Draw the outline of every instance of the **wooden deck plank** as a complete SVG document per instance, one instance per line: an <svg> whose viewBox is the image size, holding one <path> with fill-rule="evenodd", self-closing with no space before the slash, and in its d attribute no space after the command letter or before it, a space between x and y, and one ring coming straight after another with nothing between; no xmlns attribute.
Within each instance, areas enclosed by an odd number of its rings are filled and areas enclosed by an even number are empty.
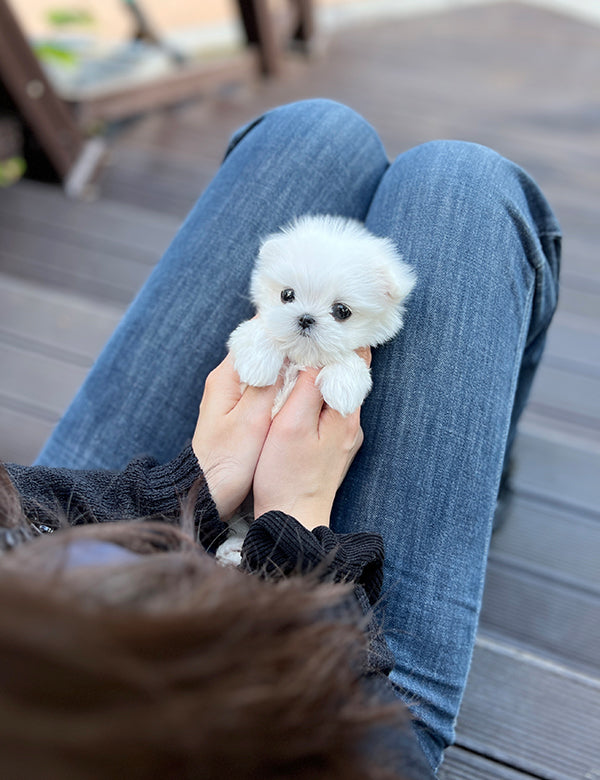
<svg viewBox="0 0 600 780"><path fill-rule="evenodd" d="M489 635L499 636L533 652L588 674L600 675L600 619L600 590L570 578L558 576L549 570L518 562L514 558L492 554L489 559L481 618L481 628ZM596 545L596 560L600 560L600 549Z"/></svg>
<svg viewBox="0 0 600 780"><path fill-rule="evenodd" d="M31 360L21 348L0 341L0 365L10 367L10 370L3 370L0 374L0 398L3 406L12 403L15 407L25 405L38 410L49 419L57 419L82 383L87 373L87 369L63 360L36 353L36 360Z"/></svg>
<svg viewBox="0 0 600 780"><path fill-rule="evenodd" d="M561 311L556 314L549 331L544 356L544 365L564 366L566 370L571 370L596 376L600 375L600 306L599 309L599 319L595 321Z"/></svg>
<svg viewBox="0 0 600 780"><path fill-rule="evenodd" d="M595 427L600 435L600 377L579 372L578 366L547 363L543 361L538 369L529 400L532 409L539 411L543 409L548 416L558 415L564 418L570 418L578 425Z"/></svg>
<svg viewBox="0 0 600 780"><path fill-rule="evenodd" d="M457 725L457 742L459 746L518 770L546 780L572 780L593 777L598 768L597 739L597 725L600 721L600 678L575 673L567 667L545 661L508 644L480 636L477 641L468 683Z"/></svg>
<svg viewBox="0 0 600 780"><path fill-rule="evenodd" d="M554 416L550 418L544 414L544 409L538 410L528 406L525 410L521 419L520 428L522 432L534 431L536 435L540 434L545 441L551 440L549 446L553 446L552 437L561 437L566 441L573 442L577 448L580 444L585 448L591 447L595 451L598 445L598 431L596 427L592 428L577 425L573 419L564 419Z"/></svg>
<svg viewBox="0 0 600 780"><path fill-rule="evenodd" d="M561 287L559 303L559 311L587 318L594 322L598 320L600 305L600 297L594 289L587 290L579 289L565 285Z"/></svg>
<svg viewBox="0 0 600 780"><path fill-rule="evenodd" d="M587 205L585 215L576 213L572 203L568 205L565 199L571 197L571 192L555 195L552 191L547 194L566 228L563 246L565 261L563 265L563 281L568 281L572 271L581 274L585 275L597 285L600 280L600 268L598 264L596 254L591 250L597 234L597 228L594 204L597 199L597 194L593 191L586 193L592 203Z"/></svg>
<svg viewBox="0 0 600 780"><path fill-rule="evenodd" d="M114 167L103 177L102 186L103 197L127 204L142 204L145 209L181 220L185 217L201 193L212 179L226 148L225 142L220 157L208 163L200 164L195 159L184 161L166 161L161 153L153 152L142 155L139 164L128 148L115 150ZM159 181L160 186L152 186Z"/></svg>
<svg viewBox="0 0 600 780"><path fill-rule="evenodd" d="M598 477L600 470L600 442L576 440L546 428L535 428L523 425L514 443L513 455L515 466L511 481L516 492L526 496L531 496L557 507L563 507L597 519L600 507L600 481Z"/></svg>
<svg viewBox="0 0 600 780"><path fill-rule="evenodd" d="M27 465L34 461L42 446L52 432L56 421L41 418L28 412L21 411L13 407L4 406L0 398L0 461L17 463ZM18 436L15 436L15 430L18 430Z"/></svg>
<svg viewBox="0 0 600 780"><path fill-rule="evenodd" d="M28 464L34 459L121 317L122 311L114 306L103 305L84 297L58 291L0 273L0 352L3 370L0 374L0 459Z"/></svg>
<svg viewBox="0 0 600 780"><path fill-rule="evenodd" d="M10 249L0 248L0 271L36 282L44 283L63 290L83 293L91 298L119 304L129 304L153 268L148 264L110 254L105 251L65 243L61 239L48 236L41 236L22 230L11 230L6 242Z"/></svg>
<svg viewBox="0 0 600 780"><path fill-rule="evenodd" d="M514 770L461 748L453 747L447 750L441 767L438 773L439 780L530 780L531 775Z"/></svg>
<svg viewBox="0 0 600 780"><path fill-rule="evenodd" d="M81 296L70 295L0 273L0 340L29 351L33 361L37 353L48 354L87 367L91 365L119 322L124 307L102 305Z"/></svg>
<svg viewBox="0 0 600 780"><path fill-rule="evenodd" d="M565 507L559 508L549 503L542 489L538 499L526 498L516 492L512 497L504 524L492 539L480 625L488 633L492 632L547 657L552 657L581 671L600 674L600 623L597 618L600 613L600 530L599 515L585 517L568 505L566 498L562 496ZM596 473L600 473L600 463L596 461ZM518 485L520 477L517 471L515 477ZM558 446L550 444L551 451Z"/></svg>
<svg viewBox="0 0 600 780"><path fill-rule="evenodd" d="M160 256L178 229L180 221L164 215L157 215L132 205L114 203L105 199L89 203L69 199L54 187L24 180L9 190L0 191L0 225L3 229L22 225L24 229L43 235L58 236L67 243L72 243L76 245L109 247L112 254L122 255L153 265Z"/></svg>
<svg viewBox="0 0 600 780"><path fill-rule="evenodd" d="M68 200L51 187L24 181L9 191L0 192L0 232L2 236L0 247L0 272L54 286L59 289L85 293L89 297L122 305L129 303L143 283L175 234L179 224L178 220L124 204L105 202L89 204Z"/></svg>
<svg viewBox="0 0 600 780"><path fill-rule="evenodd" d="M537 569L549 571L579 585L600 589L600 523L595 517L583 517L572 509L561 508L516 494L512 499L509 520L493 535L491 546L491 557L504 556Z"/></svg>

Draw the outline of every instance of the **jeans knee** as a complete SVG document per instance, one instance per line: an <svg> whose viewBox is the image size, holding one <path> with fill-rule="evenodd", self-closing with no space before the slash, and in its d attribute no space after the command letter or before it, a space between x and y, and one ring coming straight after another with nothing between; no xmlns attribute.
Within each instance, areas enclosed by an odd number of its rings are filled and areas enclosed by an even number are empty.
<svg viewBox="0 0 600 780"><path fill-rule="evenodd" d="M298 123L306 129L319 129L321 126L329 131L333 129L341 130L348 127L352 134L374 135L375 131L363 117L353 109L346 105L327 98L313 98L299 101L281 106L273 110L273 114L283 118L289 118L294 124Z"/></svg>
<svg viewBox="0 0 600 780"><path fill-rule="evenodd" d="M409 151L399 157L392 169L397 168L399 186L414 187L416 198L433 199L440 206L450 207L452 203L460 213L466 210L487 219L498 219L501 215L508 216L511 220L524 221L534 234L556 236L560 235L560 228L553 212L535 181L518 165L490 148L476 143L452 140L441 140L428 142Z"/></svg>
<svg viewBox="0 0 600 780"><path fill-rule="evenodd" d="M272 112L273 119L280 126L287 127L295 139L302 139L302 143L317 153L322 152L328 154L340 155L350 160L355 156L365 159L383 159L387 166L387 158L381 142L374 128L358 113L350 107L332 100L319 98L305 100L282 106Z"/></svg>
<svg viewBox="0 0 600 780"><path fill-rule="evenodd" d="M518 211L528 214L540 233L558 234L560 230L557 220L536 183L520 166L492 149L476 143L454 140L440 140L428 142L411 150L406 155L421 180L429 181L430 187L435 187L441 192L460 194L462 198L470 199L484 208L500 206L511 211Z"/></svg>
<svg viewBox="0 0 600 780"><path fill-rule="evenodd" d="M517 167L494 150L476 143L454 140L435 140L418 146L406 153L405 159L419 171L419 180L424 178L441 191L455 192L458 190L471 191L476 198L495 189L500 182L504 183L512 177L512 169Z"/></svg>
<svg viewBox="0 0 600 780"><path fill-rule="evenodd" d="M234 135L228 148L227 155L249 134L256 128L261 130L266 143L272 148L282 151L292 147L309 157L323 161L330 157L344 159L349 165L354 158L374 164L380 168L387 166L387 158L381 142L374 128L359 114L348 106L332 100L319 98L299 101L275 108L241 128Z"/></svg>

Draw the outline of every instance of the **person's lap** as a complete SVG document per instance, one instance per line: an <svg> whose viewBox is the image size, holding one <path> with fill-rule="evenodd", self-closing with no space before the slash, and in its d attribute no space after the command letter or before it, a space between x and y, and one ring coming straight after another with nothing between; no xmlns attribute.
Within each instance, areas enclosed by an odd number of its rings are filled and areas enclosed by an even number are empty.
<svg viewBox="0 0 600 780"><path fill-rule="evenodd" d="M388 161L377 135L352 111L321 100L309 105L294 105L271 112L246 134L240 132L212 183L191 212L166 253L139 294L39 458L40 463L73 467L122 467L132 456L149 452L164 461L174 456L192 434L206 375L225 355L227 336L240 321L252 315L247 284L261 238L300 213L334 212L363 219Z"/></svg>
<svg viewBox="0 0 600 780"><path fill-rule="evenodd" d="M433 766L453 736L453 728L469 666L479 610L494 505L512 423L515 393L520 411L556 298L558 227L539 190L517 167L485 148L454 142L430 143L402 155L390 166L374 130L351 110L327 101L309 101L274 110L236 135L224 163L130 309L39 458L40 464L78 468L120 468L133 456L147 452L164 461L175 455L192 434L206 374L224 357L228 335L239 322L252 314L246 287L260 239L301 213L334 213L363 220L374 233L390 236L419 277L408 305L405 328L394 341L373 351L374 388L361 411L366 440L339 492L331 522L335 531L375 530L382 533L386 546L385 596L381 608L386 633L397 662L392 677L424 725L419 737Z"/></svg>

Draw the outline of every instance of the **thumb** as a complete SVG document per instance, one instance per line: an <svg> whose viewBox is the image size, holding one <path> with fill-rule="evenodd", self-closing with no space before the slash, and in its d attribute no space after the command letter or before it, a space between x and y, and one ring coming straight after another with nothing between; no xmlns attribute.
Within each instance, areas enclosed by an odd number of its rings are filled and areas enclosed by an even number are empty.
<svg viewBox="0 0 600 780"><path fill-rule="evenodd" d="M320 369L309 368L300 372L290 396L277 416L298 429L307 428L317 428L320 414L324 403L321 393L315 382Z"/></svg>
<svg viewBox="0 0 600 780"><path fill-rule="evenodd" d="M269 413L269 421L270 419L270 413L273 407L276 395L280 388L282 383L280 375L274 385L261 387L247 386L242 393L239 402L239 407L245 411L253 408L261 413Z"/></svg>
<svg viewBox="0 0 600 780"><path fill-rule="evenodd" d="M209 414L220 415L226 414L237 404L241 396L241 389L239 376L235 370L232 357L228 354L220 364L210 372L206 380L202 402Z"/></svg>

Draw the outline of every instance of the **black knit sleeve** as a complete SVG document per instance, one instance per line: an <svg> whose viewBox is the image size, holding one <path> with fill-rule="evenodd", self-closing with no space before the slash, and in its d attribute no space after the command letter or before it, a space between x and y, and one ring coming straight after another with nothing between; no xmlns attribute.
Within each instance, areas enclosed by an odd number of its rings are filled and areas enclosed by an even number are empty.
<svg viewBox="0 0 600 780"><path fill-rule="evenodd" d="M197 493L194 509L200 540L207 549L222 535L226 527L221 521L192 448L188 445L175 459L164 465L149 457L133 460L121 471L99 470L75 470L37 466L27 467L6 463L7 471L20 496L25 515L32 523L55 526L58 518L72 525L96 522L154 518L173 520L179 517L182 504L193 486Z"/></svg>
<svg viewBox="0 0 600 780"><path fill-rule="evenodd" d="M280 512L272 511L262 516L251 525L242 548L242 569L269 578L274 578L298 574L315 573L320 581L353 583L354 609L358 606L360 612L369 617L365 626L369 639L365 671L388 674L393 666L393 658L371 610L379 598L383 581L384 545L380 534L370 533L336 534L329 528L322 526L310 531L292 517Z"/></svg>
<svg viewBox="0 0 600 780"><path fill-rule="evenodd" d="M370 533L336 534L330 528L322 526L310 531L292 517L280 512L272 511L263 515L251 525L242 549L242 564L246 571L259 572L270 576L312 572L317 568L322 579L338 582L351 582L362 586L371 606L379 599L383 578L384 545L380 534Z"/></svg>

